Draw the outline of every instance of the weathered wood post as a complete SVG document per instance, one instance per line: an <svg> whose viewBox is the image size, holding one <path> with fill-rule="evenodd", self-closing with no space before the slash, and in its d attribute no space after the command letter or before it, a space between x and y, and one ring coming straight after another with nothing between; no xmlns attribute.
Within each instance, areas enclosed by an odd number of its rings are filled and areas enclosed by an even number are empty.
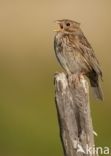
<svg viewBox="0 0 111 156"><path fill-rule="evenodd" d="M94 143L93 130L92 121L90 112L89 97L89 93L88 82L84 79L83 75L81 78L79 83L70 85L68 84L72 82L69 82L69 81L64 73L59 73L55 75L55 93L56 105L58 117L60 131L60 135L64 152L64 156L93 156L91 155L95 156L97 154L93 154L89 151L87 151L88 149L94 147Z"/></svg>

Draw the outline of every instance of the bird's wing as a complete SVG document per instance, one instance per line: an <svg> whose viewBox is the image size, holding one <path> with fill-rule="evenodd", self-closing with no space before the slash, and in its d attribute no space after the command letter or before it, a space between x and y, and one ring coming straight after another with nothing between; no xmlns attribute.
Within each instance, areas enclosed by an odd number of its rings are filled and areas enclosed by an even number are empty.
<svg viewBox="0 0 111 156"><path fill-rule="evenodd" d="M90 69L94 70L96 73L102 77L102 74L99 63L97 59L91 46L84 35L83 33L82 35L78 35L78 44L77 44L79 49L78 49L80 52L83 58L87 65L89 65Z"/></svg>

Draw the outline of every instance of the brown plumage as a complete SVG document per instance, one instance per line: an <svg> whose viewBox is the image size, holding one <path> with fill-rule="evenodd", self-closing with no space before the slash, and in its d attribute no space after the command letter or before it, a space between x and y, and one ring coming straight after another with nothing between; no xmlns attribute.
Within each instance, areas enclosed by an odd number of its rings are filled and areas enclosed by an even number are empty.
<svg viewBox="0 0 111 156"><path fill-rule="evenodd" d="M84 35L80 27L80 24L77 22L70 20L64 19L66 20L58 20L57 22L59 26L59 30L57 30L54 41L54 47L56 55L62 67L64 68L68 75L73 74L80 74L84 73L89 79L92 87L97 98L103 100L103 96L101 88L99 82L99 77L103 78L102 77L102 74L99 63L97 59L91 46Z"/></svg>

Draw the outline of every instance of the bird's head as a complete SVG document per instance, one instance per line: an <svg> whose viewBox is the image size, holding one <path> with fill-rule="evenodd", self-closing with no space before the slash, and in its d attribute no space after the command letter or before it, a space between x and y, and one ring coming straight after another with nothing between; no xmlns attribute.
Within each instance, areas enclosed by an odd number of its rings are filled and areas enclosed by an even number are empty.
<svg viewBox="0 0 111 156"><path fill-rule="evenodd" d="M64 20L56 20L56 22L58 25L59 26L58 30L54 30L58 32L60 31L63 32L73 32L77 31L80 27L80 23L70 20L66 19L62 19Z"/></svg>

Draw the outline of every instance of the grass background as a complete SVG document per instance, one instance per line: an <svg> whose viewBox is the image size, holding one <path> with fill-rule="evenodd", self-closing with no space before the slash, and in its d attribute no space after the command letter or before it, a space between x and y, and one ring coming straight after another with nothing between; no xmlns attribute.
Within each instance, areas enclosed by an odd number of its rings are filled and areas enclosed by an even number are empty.
<svg viewBox="0 0 111 156"><path fill-rule="evenodd" d="M53 30L55 27L54 20L68 18L80 22L82 28L93 47L102 67L104 78L103 86L105 98L103 103L97 101L91 96L91 106L94 128L98 135L96 139L96 144L99 146L111 146L111 126L110 122L111 114L111 56L111 31L110 33L111 25L111 0L92 0L94 1L86 0L65 0L57 1L49 0L45 1L41 0L9 0L0 0L0 156L62 156L62 150L59 137L59 131L57 121L56 111L54 101L54 95L53 76L56 71L62 71L55 57L53 46L53 40L54 34Z"/></svg>

